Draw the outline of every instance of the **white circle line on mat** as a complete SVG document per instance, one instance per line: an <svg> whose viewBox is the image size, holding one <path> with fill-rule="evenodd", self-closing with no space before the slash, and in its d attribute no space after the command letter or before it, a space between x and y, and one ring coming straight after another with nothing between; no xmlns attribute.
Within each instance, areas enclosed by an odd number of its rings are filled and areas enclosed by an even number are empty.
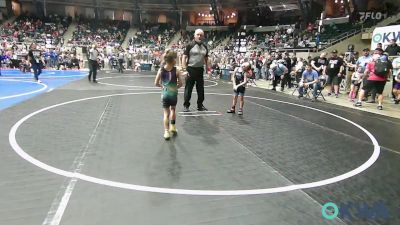
<svg viewBox="0 0 400 225"><path fill-rule="evenodd" d="M137 86L131 85L115 84L104 82L98 82L98 83L103 85L120 87L133 88L140 88L152 90L153 89L157 90L161 88L153 86ZM146 78L151 77L149 78L153 78L156 76L147 76L143 75L139 76L131 75L127 75L125 76L107 77L98 78L97 80L111 79L118 78ZM204 80L212 83L214 84L206 85L203 87L206 88L213 87L218 85L218 82L209 80Z"/></svg>
<svg viewBox="0 0 400 225"><path fill-rule="evenodd" d="M37 93L43 91L49 87L46 84L30 81L15 80L11 79L1 79L0 81L20 82L27 83L32 83L37 84L42 86L43 87L37 90L32 91L18 94L7 96L0 97L0 100L8 99L13 98L29 95Z"/></svg>
<svg viewBox="0 0 400 225"><path fill-rule="evenodd" d="M250 96L246 96L246 98L256 99L286 104L304 108L320 112L337 118L345 121L353 125L363 131L370 139L374 147L373 153L368 160L358 167L346 173L330 178L314 182L277 187L261 189L235 190L201 190L179 189L156 187L132 184L113 181L110 180L97 178L80 173L74 173L57 168L44 163L34 158L25 152L19 145L16 140L16 132L21 125L30 118L38 114L51 109L69 104L90 100L117 96L136 95L155 94L159 94L159 92L143 92L141 93L126 93L106 95L79 99L58 104L46 107L29 114L21 119L15 124L14 124L9 133L9 142L15 152L24 159L36 166L55 174L71 178L76 178L85 181L107 186L131 190L158 193L188 195L213 196L229 196L248 195L267 194L287 192L289 191L319 187L339 182L352 177L364 171L373 165L380 155L380 147L375 137L367 130L358 124L350 120L329 112L311 107L283 101L259 97ZM210 93L207 95L228 96L232 94Z"/></svg>

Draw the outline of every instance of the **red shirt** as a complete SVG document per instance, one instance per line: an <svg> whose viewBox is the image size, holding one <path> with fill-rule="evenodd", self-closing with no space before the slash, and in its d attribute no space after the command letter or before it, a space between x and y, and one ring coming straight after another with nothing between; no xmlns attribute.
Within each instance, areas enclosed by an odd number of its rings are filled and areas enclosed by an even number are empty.
<svg viewBox="0 0 400 225"><path fill-rule="evenodd" d="M386 81L386 77L379 76L374 73L375 62L373 61L372 61L368 63L366 68L368 69L370 73L369 74L368 80L377 81Z"/></svg>

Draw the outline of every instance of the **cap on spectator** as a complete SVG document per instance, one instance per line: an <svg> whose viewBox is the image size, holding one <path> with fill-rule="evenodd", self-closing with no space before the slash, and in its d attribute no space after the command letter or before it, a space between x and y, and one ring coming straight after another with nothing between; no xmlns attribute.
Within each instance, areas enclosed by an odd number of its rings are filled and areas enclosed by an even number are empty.
<svg viewBox="0 0 400 225"><path fill-rule="evenodd" d="M378 51L383 52L383 49L381 48L376 48L375 51Z"/></svg>
<svg viewBox="0 0 400 225"><path fill-rule="evenodd" d="M368 51L369 53L370 49L368 48L364 48L363 51Z"/></svg>
<svg viewBox="0 0 400 225"><path fill-rule="evenodd" d="M331 53L338 53L338 52L335 48L334 51L333 49Z"/></svg>

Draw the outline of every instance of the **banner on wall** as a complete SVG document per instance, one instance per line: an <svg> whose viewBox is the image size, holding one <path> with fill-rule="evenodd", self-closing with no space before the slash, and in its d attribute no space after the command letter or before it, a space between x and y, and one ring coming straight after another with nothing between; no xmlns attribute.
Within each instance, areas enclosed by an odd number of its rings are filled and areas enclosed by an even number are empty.
<svg viewBox="0 0 400 225"><path fill-rule="evenodd" d="M387 13L381 12L365 11L367 12L359 12L360 18L361 21L365 21L369 19L370 20L382 20L387 18Z"/></svg>
<svg viewBox="0 0 400 225"><path fill-rule="evenodd" d="M374 29L372 36L371 47L371 49L375 49L376 48L378 43L382 43L383 48L386 48L387 44L388 46L391 39L395 39L396 41L396 43L400 44L400 25L392 25L394 26L379 27Z"/></svg>
<svg viewBox="0 0 400 225"><path fill-rule="evenodd" d="M366 11L380 11L384 9L385 7L383 3L386 1L384 0L354 0L353 3L357 6L358 10L363 12ZM351 2L350 0L349 2Z"/></svg>

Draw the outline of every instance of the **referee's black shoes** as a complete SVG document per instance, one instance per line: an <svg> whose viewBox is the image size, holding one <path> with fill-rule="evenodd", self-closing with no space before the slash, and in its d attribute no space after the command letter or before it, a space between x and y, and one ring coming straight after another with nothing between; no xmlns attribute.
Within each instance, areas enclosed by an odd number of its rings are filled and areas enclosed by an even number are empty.
<svg viewBox="0 0 400 225"><path fill-rule="evenodd" d="M197 108L198 111L207 111L209 110L205 107L203 106L205 105L199 105Z"/></svg>

